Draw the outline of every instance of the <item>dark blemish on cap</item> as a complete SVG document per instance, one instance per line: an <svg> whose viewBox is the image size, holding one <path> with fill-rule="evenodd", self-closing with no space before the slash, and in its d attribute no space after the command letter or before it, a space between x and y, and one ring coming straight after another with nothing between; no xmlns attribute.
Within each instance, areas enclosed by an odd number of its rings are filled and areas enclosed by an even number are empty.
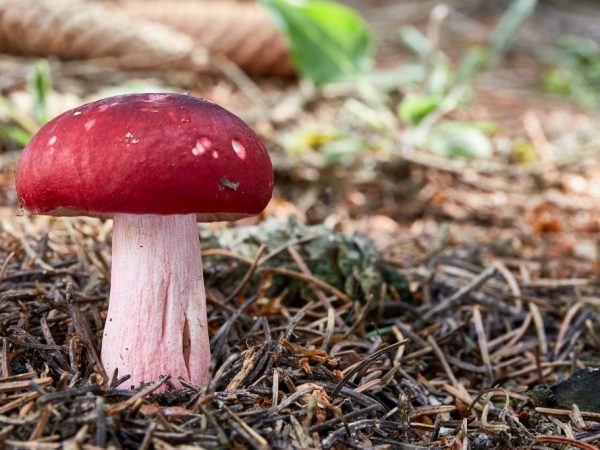
<svg viewBox="0 0 600 450"><path fill-rule="evenodd" d="M225 187L235 191L237 190L240 184L239 182L235 182L231 181L224 177L220 179L220 184Z"/></svg>

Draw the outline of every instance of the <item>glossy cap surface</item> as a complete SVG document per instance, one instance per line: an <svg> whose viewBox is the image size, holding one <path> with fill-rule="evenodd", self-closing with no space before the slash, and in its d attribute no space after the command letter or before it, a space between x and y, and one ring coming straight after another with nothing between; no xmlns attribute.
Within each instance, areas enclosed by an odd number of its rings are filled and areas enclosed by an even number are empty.
<svg viewBox="0 0 600 450"><path fill-rule="evenodd" d="M273 186L273 172L268 153L254 132L239 118L216 104L186 95L174 94L135 94L111 97L65 112L42 127L25 148L19 162L16 177L17 193L26 209L35 214L110 216L115 213L150 214L196 214L200 221L232 220L257 214L264 209L271 197Z"/></svg>

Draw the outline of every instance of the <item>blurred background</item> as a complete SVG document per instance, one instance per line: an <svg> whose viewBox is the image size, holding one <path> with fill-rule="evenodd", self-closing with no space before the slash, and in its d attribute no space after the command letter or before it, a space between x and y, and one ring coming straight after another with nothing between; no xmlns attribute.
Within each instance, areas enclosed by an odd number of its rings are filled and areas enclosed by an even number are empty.
<svg viewBox="0 0 600 450"><path fill-rule="evenodd" d="M11 221L18 205L13 186L13 171L21 149L41 125L61 112L94 99L122 93L157 91L187 92L217 102L244 118L267 143L276 171L276 196L265 214L283 217L293 214L307 224L322 223L346 232L362 232L372 237L381 248L411 259L403 244L405 236L422 237L424 245L437 237L452 242L484 243L495 252L518 250L548 260L556 276L591 274L598 268L598 233L600 229L600 130L597 124L598 88L600 81L600 7L596 2L547 0L487 1L483 0L429 1L350 0L341 2L167 0L5 0L0 3L0 201L3 219Z"/></svg>

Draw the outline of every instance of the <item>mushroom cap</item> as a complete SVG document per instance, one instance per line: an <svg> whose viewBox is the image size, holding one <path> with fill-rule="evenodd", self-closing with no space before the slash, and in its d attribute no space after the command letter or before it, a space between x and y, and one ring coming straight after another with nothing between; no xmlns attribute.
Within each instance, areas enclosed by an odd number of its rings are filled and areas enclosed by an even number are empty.
<svg viewBox="0 0 600 450"><path fill-rule="evenodd" d="M196 214L199 221L234 220L260 213L271 199L273 185L273 172L269 155L255 133L238 117L216 104L187 95L162 93L114 96L81 106L60 115L42 127L24 149L17 168L16 179L17 194L26 209L32 213L54 215L87 215L109 217L116 213L147 214Z"/></svg>

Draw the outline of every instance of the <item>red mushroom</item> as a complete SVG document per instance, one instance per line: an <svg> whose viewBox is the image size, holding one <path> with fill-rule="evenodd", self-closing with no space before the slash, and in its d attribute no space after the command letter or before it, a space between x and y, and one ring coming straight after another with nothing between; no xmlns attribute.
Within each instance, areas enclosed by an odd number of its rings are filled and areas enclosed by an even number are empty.
<svg viewBox="0 0 600 450"><path fill-rule="evenodd" d="M102 361L108 374L115 370L131 376L129 385L153 381L162 375L170 375L175 381L178 376L197 384L205 382L210 361L210 353L200 248L196 221L234 220L260 213L272 197L273 173L268 153L253 131L239 118L218 105L186 95L170 94L136 94L112 97L88 104L62 114L48 123L33 137L21 156L16 175L17 192L25 208L32 213L62 216L88 215L113 218L112 262L110 300L102 347Z"/></svg>

